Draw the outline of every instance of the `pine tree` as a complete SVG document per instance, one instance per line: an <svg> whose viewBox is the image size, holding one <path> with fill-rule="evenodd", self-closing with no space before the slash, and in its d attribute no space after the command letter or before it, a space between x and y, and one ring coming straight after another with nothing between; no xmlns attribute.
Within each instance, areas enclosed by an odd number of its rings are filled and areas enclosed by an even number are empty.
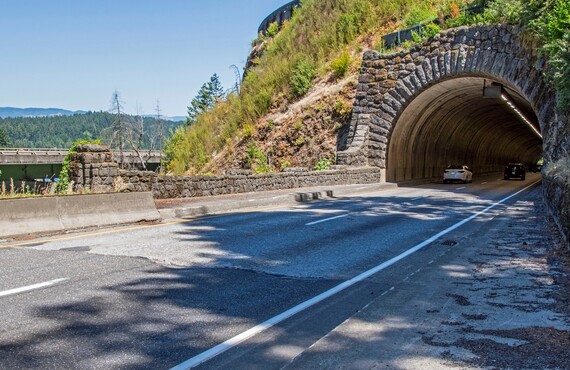
<svg viewBox="0 0 570 370"><path fill-rule="evenodd" d="M8 136L6 132L1 127L0 129L0 147L7 147L10 145L10 141Z"/></svg>
<svg viewBox="0 0 570 370"><path fill-rule="evenodd" d="M191 124L196 121L198 116L203 113L214 107L216 103L224 97L224 91L217 74L213 74L210 80L202 85L197 94L192 100L188 109L188 118L185 124Z"/></svg>

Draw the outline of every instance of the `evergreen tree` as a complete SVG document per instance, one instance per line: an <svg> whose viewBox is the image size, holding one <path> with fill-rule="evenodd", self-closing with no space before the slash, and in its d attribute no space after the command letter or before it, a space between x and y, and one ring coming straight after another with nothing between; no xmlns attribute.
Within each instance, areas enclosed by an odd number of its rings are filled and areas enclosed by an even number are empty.
<svg viewBox="0 0 570 370"><path fill-rule="evenodd" d="M197 94L192 100L190 106L188 106L188 118L186 122L187 124L191 124L196 121L197 116L211 109L224 95L224 91L217 74L213 74L210 80L202 85Z"/></svg>
<svg viewBox="0 0 570 370"><path fill-rule="evenodd" d="M0 129L0 147L7 147L10 145L10 141L8 136L6 132L1 127Z"/></svg>

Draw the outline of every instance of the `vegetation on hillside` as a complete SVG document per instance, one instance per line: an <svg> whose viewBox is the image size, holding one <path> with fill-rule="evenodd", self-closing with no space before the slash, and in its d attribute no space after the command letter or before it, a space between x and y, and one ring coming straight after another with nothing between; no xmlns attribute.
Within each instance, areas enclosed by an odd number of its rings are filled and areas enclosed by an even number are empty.
<svg viewBox="0 0 570 370"><path fill-rule="evenodd" d="M177 174L217 173L222 165L236 165L250 168L257 172L279 170L292 165L291 152L302 151L318 126L307 126L312 122L334 136L344 134L337 126L345 124L350 113L351 90L337 96L323 95L315 101L304 96L310 95L315 83L336 83L340 80L352 78L353 91L362 48L371 47L382 49L380 36L398 28L403 28L449 16L441 27L451 27L465 24L504 23L520 23L533 33L543 44L553 67L549 74L561 96L563 106L569 95L564 91L570 91L568 73L568 0L501 0L487 1L488 9L480 16L461 11L465 6L475 5L478 1L436 0L305 0L290 20L279 27L273 24L268 33L254 41L254 49L264 51L257 54L252 67L248 70L238 94L230 94L213 108L197 116L192 126L178 128L166 148L169 172ZM303 99L307 100L305 107L301 107L297 115L285 123L290 127L281 128L281 140L274 135L276 123L271 117L284 113ZM306 155L313 155L312 163L322 163L323 157L334 163L334 149L318 141ZM439 26L429 25L427 36L439 31ZM260 150L263 140L276 140L270 145ZM341 117L334 121L335 110L343 111ZM333 124L323 124L332 118Z"/></svg>
<svg viewBox="0 0 570 370"><path fill-rule="evenodd" d="M179 128L167 147L168 169L175 174L188 173L193 174L203 172L209 162L226 146L241 140L251 132L251 126L257 131L259 119L273 108L278 108L301 98L314 83L315 78L324 78L331 73L331 63L347 51L351 57L351 64L357 64L363 38L388 32L396 27L417 7L430 10L417 18L437 18L438 12L448 13L452 4L463 7L474 1L394 0L305 0L292 19L284 24L278 32L274 31L258 40L265 43L264 51L244 78L239 94L231 94L213 109L197 117L196 122L188 128ZM335 69L342 74L342 63L337 63Z"/></svg>
<svg viewBox="0 0 570 370"><path fill-rule="evenodd" d="M93 140L99 139L103 142L108 143L112 141L114 123L116 119L116 114L105 112L88 112L84 114L76 114L68 116L0 118L0 146L31 148L70 148L74 142L80 139ZM149 148L153 139L157 135L157 127L163 127L163 137L167 137L170 131L181 125L181 122L160 121L152 117L143 117L144 133L141 148ZM127 127L138 127L141 117L121 115ZM125 149L129 149L128 141ZM158 144L154 143L154 149Z"/></svg>

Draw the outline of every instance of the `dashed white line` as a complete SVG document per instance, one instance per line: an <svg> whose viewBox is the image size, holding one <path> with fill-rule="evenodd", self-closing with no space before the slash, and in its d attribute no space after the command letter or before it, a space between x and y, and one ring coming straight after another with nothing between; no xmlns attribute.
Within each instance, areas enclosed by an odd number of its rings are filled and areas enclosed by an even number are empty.
<svg viewBox="0 0 570 370"><path fill-rule="evenodd" d="M521 193L534 186L536 183L530 185L509 196L462 220L398 255L316 296L291 308L286 311L263 322L195 356L172 368L171 370L183 370L195 367L207 361L236 346L246 340L266 330L299 313L373 275L429 245L443 236L458 228ZM392 291L396 287L392 287L387 291Z"/></svg>
<svg viewBox="0 0 570 370"><path fill-rule="evenodd" d="M457 190L461 190L467 188L465 187L461 187L459 188L455 189Z"/></svg>
<svg viewBox="0 0 570 370"><path fill-rule="evenodd" d="M309 226L314 225L320 223L329 221L345 217L346 217L351 213L348 213L344 214L328 218L312 222L304 224L306 225L304 226Z"/></svg>
<svg viewBox="0 0 570 370"><path fill-rule="evenodd" d="M61 279L57 279L40 283L13 289L0 292L0 297L7 296L24 292L39 289L57 284L58 283L68 280L67 278L59 278Z"/></svg>

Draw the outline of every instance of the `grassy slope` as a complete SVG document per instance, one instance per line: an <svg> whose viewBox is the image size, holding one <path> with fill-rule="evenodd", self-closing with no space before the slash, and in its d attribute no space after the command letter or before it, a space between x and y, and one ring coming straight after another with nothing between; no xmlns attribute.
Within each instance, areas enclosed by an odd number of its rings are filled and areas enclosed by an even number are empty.
<svg viewBox="0 0 570 370"><path fill-rule="evenodd" d="M251 168L258 172L278 170L291 166L313 167L321 158L332 160L337 149L337 138L343 134L349 119L362 51L371 48L378 48L381 35L396 29L437 17L438 10L449 15L451 9L468 5L474 1L460 0L305 0L302 7L275 37L264 40L264 52L244 80L239 94L230 96L209 112L201 115L195 124L176 133L166 150L169 161L168 169L175 174L219 173L228 168ZM293 72L302 60L317 74L312 81L313 87L303 96L294 93L290 83ZM350 66L346 75L333 77L330 64L344 52L351 54Z"/></svg>

